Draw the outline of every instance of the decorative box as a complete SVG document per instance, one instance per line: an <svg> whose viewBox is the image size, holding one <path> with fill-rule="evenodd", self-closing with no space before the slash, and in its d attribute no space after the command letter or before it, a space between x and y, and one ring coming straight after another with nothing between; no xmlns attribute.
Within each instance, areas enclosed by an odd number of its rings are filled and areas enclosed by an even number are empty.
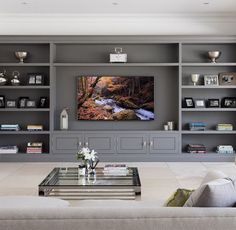
<svg viewBox="0 0 236 230"><path fill-rule="evenodd" d="M113 63L126 63L127 61L127 54L123 53L122 52L122 48L120 47L115 47L115 53L111 53L110 56L110 62Z"/></svg>

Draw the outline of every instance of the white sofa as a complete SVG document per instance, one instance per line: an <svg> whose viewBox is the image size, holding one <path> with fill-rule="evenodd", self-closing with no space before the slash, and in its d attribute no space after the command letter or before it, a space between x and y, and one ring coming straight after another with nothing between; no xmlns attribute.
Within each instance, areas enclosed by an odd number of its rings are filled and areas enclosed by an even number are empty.
<svg viewBox="0 0 236 230"><path fill-rule="evenodd" d="M79 203L79 207L42 208L0 208L0 230L236 230L236 208L176 208L158 207L153 203L129 201L83 201Z"/></svg>

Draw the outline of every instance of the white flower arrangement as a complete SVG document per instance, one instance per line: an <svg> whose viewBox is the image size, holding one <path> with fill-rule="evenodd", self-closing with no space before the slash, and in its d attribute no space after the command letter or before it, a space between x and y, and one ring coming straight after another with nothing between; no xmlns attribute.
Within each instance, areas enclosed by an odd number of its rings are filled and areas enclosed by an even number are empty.
<svg viewBox="0 0 236 230"><path fill-rule="evenodd" d="M83 147L77 154L77 159L80 160L84 161L84 163L90 162L94 162L98 160L97 152L96 152L93 150L91 150L87 147Z"/></svg>

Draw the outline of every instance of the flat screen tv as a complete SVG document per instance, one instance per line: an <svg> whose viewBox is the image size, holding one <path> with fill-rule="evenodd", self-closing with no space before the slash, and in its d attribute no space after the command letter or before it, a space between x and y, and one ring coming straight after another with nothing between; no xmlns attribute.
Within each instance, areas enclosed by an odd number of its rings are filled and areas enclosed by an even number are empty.
<svg viewBox="0 0 236 230"><path fill-rule="evenodd" d="M78 120L121 120L119 121L128 120L154 120L154 76L80 76L77 80L77 116Z"/></svg>

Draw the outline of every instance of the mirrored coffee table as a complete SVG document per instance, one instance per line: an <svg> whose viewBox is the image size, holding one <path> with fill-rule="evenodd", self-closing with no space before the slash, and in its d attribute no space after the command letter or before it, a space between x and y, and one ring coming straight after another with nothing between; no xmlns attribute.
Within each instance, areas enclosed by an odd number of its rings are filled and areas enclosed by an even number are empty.
<svg viewBox="0 0 236 230"><path fill-rule="evenodd" d="M126 175L107 175L103 173L103 168L96 168L96 175L82 176L78 174L78 168L74 167L69 167L67 168L54 168L46 178L40 183L39 188L39 196L44 196L57 197L63 199L69 200L90 199L121 199L125 200L136 199L137 195L141 195L141 185L138 170L137 168L128 168L128 171Z"/></svg>

